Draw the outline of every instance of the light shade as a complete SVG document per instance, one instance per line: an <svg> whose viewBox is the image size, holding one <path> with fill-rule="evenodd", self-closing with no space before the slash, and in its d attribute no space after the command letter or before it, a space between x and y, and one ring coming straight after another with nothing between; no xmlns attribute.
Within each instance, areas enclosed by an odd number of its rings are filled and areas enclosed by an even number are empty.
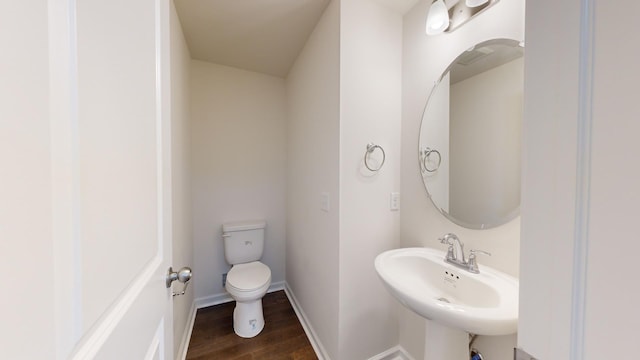
<svg viewBox="0 0 640 360"><path fill-rule="evenodd" d="M450 21L448 11L445 4L443 0L437 0L430 6L427 17L426 26L426 34L431 35L439 34L443 32L449 27Z"/></svg>
<svg viewBox="0 0 640 360"><path fill-rule="evenodd" d="M490 0L466 0L465 3L467 7L475 7L480 6L488 2Z"/></svg>

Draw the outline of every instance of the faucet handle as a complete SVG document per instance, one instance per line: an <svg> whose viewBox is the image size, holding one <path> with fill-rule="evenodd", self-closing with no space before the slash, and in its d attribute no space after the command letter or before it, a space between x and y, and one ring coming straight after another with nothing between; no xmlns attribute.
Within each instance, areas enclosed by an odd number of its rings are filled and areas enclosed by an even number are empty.
<svg viewBox="0 0 640 360"><path fill-rule="evenodd" d="M471 249L469 254L468 263L468 271L472 272L473 273L479 273L479 270L476 258L476 254L480 254L492 256L490 255L492 254L486 251L480 250Z"/></svg>
<svg viewBox="0 0 640 360"><path fill-rule="evenodd" d="M444 237L437 239L443 244L448 245L447 253L446 255L446 259L453 259L454 257L454 253L453 244L447 236L445 235Z"/></svg>
<svg viewBox="0 0 640 360"><path fill-rule="evenodd" d="M470 256L477 254L477 253L486 255L491 256L491 253L481 250L473 249L471 250L470 251Z"/></svg>

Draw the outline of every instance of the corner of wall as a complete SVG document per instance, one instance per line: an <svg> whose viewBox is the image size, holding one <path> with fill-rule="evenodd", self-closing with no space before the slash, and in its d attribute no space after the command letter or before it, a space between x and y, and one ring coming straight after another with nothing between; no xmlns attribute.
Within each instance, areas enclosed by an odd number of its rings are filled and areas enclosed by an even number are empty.
<svg viewBox="0 0 640 360"><path fill-rule="evenodd" d="M339 219L339 96L339 43L340 1L335 0L330 2L295 62L286 79L287 118L287 209L286 278L292 294L294 291L296 300L326 350L327 357L338 358L338 323ZM321 200L324 195L328 198L327 211L321 210Z"/></svg>

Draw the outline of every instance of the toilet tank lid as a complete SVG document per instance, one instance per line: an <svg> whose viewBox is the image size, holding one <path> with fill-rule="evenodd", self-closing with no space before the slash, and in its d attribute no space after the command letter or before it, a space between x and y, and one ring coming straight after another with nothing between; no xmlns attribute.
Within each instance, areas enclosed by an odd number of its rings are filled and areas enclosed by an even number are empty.
<svg viewBox="0 0 640 360"><path fill-rule="evenodd" d="M250 221L243 221L226 223L222 225L222 231L225 232L241 231L258 229L262 229L266 227L266 222L262 220L254 220Z"/></svg>

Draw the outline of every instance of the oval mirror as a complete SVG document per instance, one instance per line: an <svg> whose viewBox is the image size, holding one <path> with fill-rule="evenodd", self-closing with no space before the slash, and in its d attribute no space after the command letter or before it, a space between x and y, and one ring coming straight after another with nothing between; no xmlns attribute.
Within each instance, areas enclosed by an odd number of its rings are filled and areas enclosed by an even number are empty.
<svg viewBox="0 0 640 360"><path fill-rule="evenodd" d="M436 208L454 223L473 229L485 229L501 225L518 216L520 204L520 187L521 137L523 106L524 49L519 41L507 39L494 39L479 44L459 55L445 71L431 92L423 115L419 138L419 159L422 178L428 194Z"/></svg>

